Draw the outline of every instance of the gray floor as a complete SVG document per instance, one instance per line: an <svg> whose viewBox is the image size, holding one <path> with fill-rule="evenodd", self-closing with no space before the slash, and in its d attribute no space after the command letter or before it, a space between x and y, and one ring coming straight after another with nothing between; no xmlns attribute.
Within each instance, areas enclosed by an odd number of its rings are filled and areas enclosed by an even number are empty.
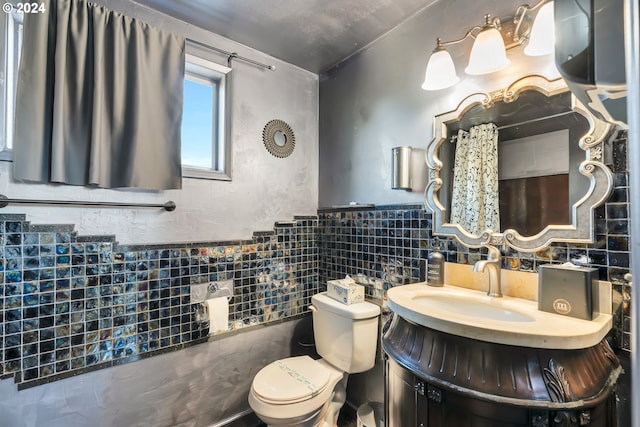
<svg viewBox="0 0 640 427"><path fill-rule="evenodd" d="M338 424L337 422L338 427L356 427L357 425L357 420L355 416L350 409L352 408L347 408L350 410L344 410L344 408L343 408L338 419Z"/></svg>
<svg viewBox="0 0 640 427"><path fill-rule="evenodd" d="M337 424L338 427L357 427L357 420L355 415L350 407L346 408L343 408L340 413ZM262 423L255 426L258 427L266 427L266 425ZM233 427L236 427L234 424Z"/></svg>

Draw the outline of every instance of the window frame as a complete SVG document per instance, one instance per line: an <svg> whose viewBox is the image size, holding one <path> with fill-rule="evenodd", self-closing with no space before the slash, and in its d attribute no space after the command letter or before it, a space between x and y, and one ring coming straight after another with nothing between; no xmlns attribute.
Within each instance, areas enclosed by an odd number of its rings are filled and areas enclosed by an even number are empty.
<svg viewBox="0 0 640 427"><path fill-rule="evenodd" d="M187 165L182 165L182 178L208 179L213 180L231 180L231 149L230 126L230 92L232 73L232 69L212 61L215 52L198 43L187 41L185 53L185 79L206 84L211 83L215 84L212 123L212 159L213 169Z"/></svg>
<svg viewBox="0 0 640 427"><path fill-rule="evenodd" d="M0 78L0 94L2 102L0 106L0 161L13 161L14 116L16 101L17 79L19 63L21 51L21 34L24 16L13 11L6 13L0 24L0 39L2 43L2 56L0 59L0 69L2 74Z"/></svg>
<svg viewBox="0 0 640 427"><path fill-rule="evenodd" d="M185 48L185 80L188 75L191 80L207 83L212 82L216 84L214 107L212 145L212 169L186 165L182 165L182 178L188 178L218 180L231 180L231 167L230 108L230 93L232 69L216 63L211 59L216 55L214 51L194 42L187 41ZM13 145L15 98L17 76L20 52L19 41L15 39L18 32L16 24L21 26L23 17L12 12L5 14L4 19L0 20L0 39L3 49L0 61L0 99L2 103L0 107L0 161L13 161Z"/></svg>

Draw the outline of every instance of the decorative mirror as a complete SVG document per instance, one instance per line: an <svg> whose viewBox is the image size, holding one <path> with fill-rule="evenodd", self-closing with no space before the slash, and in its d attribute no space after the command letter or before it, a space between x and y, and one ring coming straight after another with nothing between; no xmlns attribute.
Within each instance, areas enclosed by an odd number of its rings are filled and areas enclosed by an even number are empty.
<svg viewBox="0 0 640 427"><path fill-rule="evenodd" d="M538 251L553 242L589 243L594 241L593 209L605 202L612 189L613 175L603 161L603 144L612 127L590 114L571 93L563 79L549 80L537 74L521 78L504 89L486 93L475 93L463 99L457 109L435 116L434 138L426 148L429 180L426 190L426 205L433 213L434 234L454 237L469 247L507 245L519 251Z"/></svg>
<svg viewBox="0 0 640 427"><path fill-rule="evenodd" d="M263 142L267 150L274 156L280 158L286 158L292 153L295 147L295 136L290 126L285 122L279 119L275 119L268 122L263 129Z"/></svg>

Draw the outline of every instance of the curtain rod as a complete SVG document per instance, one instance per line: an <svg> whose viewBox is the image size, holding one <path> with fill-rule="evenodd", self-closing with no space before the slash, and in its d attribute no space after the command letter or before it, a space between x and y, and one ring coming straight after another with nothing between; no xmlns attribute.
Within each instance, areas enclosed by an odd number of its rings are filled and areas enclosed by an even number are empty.
<svg viewBox="0 0 640 427"><path fill-rule="evenodd" d="M547 116L529 120L527 121L512 124L503 126L496 128L499 130L507 129L510 128L524 125L534 123L541 121L557 118L574 113L574 111L565 111L567 112L562 112Z"/></svg>
<svg viewBox="0 0 640 427"><path fill-rule="evenodd" d="M41 200L35 199L31 200L23 199L14 199L8 198L4 195L0 194L0 208L4 208L10 204L37 204L60 205L91 206L108 207L122 207L145 208L162 208L168 211L174 211L176 208L176 204L172 201L168 201L163 204L151 204L107 202L79 201L51 200Z"/></svg>
<svg viewBox="0 0 640 427"><path fill-rule="evenodd" d="M565 112L557 113L553 115L547 116L526 121L503 126L497 127L497 130L502 130L510 128L524 125L555 118L562 117L562 116L574 113L574 111L567 111ZM449 139L451 143L455 143L457 139L457 135L452 135Z"/></svg>
<svg viewBox="0 0 640 427"><path fill-rule="evenodd" d="M244 61L263 68L275 71L276 67L273 65L267 65L243 56L238 55L236 52L231 52L218 48L209 45L195 40L187 39L188 43L195 44L207 49L213 50L224 55L228 57L228 66L231 67L231 63L232 59L236 59Z"/></svg>

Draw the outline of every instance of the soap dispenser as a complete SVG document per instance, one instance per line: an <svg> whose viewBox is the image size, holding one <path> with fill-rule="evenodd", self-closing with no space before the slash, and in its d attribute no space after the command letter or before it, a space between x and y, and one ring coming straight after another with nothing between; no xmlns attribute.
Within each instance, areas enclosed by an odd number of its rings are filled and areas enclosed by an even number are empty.
<svg viewBox="0 0 640 427"><path fill-rule="evenodd" d="M426 281L429 286L444 286L444 256L440 252L436 251L432 251L427 258L427 268Z"/></svg>

